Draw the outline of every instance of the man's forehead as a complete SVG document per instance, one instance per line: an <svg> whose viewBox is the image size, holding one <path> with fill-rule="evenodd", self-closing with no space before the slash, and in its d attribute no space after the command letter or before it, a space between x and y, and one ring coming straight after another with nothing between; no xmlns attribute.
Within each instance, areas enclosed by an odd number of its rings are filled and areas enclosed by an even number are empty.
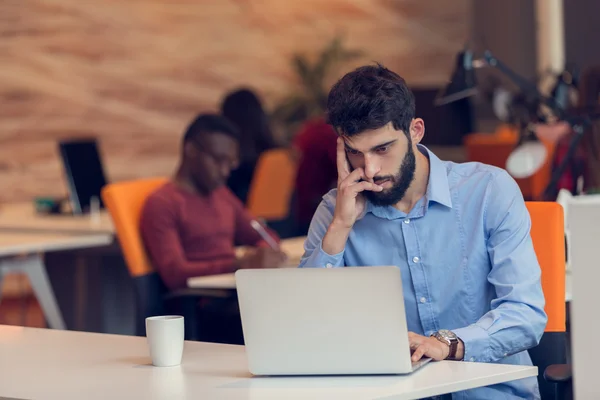
<svg viewBox="0 0 600 400"><path fill-rule="evenodd" d="M366 151L370 149L390 142L396 140L405 135L400 131L392 129L388 129L384 127L379 129L366 131L359 134L350 136L344 135L340 136L343 138L346 147L356 150Z"/></svg>
<svg viewBox="0 0 600 400"><path fill-rule="evenodd" d="M235 148L238 144L237 140L229 135L225 133L219 132L209 132L198 138L199 142L208 145L218 147L233 147Z"/></svg>

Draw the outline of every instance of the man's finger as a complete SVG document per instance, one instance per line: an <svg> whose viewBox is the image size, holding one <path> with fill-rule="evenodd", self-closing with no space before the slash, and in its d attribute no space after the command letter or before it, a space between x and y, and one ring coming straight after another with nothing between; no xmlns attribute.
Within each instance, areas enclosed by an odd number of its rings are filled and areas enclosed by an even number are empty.
<svg viewBox="0 0 600 400"><path fill-rule="evenodd" d="M357 168L348 175L345 179L341 181L340 185L340 189L344 189L344 188L355 184L360 181L360 179L364 177L364 170L361 168Z"/></svg>
<svg viewBox="0 0 600 400"><path fill-rule="evenodd" d="M350 173L350 167L347 160L344 142L342 138L338 136L337 143L337 162L338 182L340 183L347 178Z"/></svg>
<svg viewBox="0 0 600 400"><path fill-rule="evenodd" d="M356 191L357 193L366 190L378 192L382 191L383 189L382 187L371 182L363 181L351 186L350 188Z"/></svg>
<svg viewBox="0 0 600 400"><path fill-rule="evenodd" d="M425 337L422 336L409 331L408 335L409 343L411 350L414 350L421 345L424 341Z"/></svg>
<svg viewBox="0 0 600 400"><path fill-rule="evenodd" d="M416 361L420 360L423 356L427 352L428 348L427 344L421 344L421 345L417 347L417 348L413 353L412 357L411 358L413 362Z"/></svg>

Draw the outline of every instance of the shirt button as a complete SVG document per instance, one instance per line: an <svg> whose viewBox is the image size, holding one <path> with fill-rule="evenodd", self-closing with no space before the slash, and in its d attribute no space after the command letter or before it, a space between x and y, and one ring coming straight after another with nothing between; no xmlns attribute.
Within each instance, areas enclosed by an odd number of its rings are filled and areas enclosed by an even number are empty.
<svg viewBox="0 0 600 400"><path fill-rule="evenodd" d="M474 356L473 358L472 356L470 359L471 362L474 362L475 360Z"/></svg>
<svg viewBox="0 0 600 400"><path fill-rule="evenodd" d="M409 220L408 218L404 220L404 222L405 224L409 224L410 222L410 218Z"/></svg>
<svg viewBox="0 0 600 400"><path fill-rule="evenodd" d="M424 297L421 297L420 300L421 303L426 303L427 301L428 300Z"/></svg>
<svg viewBox="0 0 600 400"><path fill-rule="evenodd" d="M326 266L326 268L331 268L334 266L330 263L327 263Z"/></svg>
<svg viewBox="0 0 600 400"><path fill-rule="evenodd" d="M418 263L420 259L419 257L415 256L416 257L412 257L414 258L412 259L414 263Z"/></svg>

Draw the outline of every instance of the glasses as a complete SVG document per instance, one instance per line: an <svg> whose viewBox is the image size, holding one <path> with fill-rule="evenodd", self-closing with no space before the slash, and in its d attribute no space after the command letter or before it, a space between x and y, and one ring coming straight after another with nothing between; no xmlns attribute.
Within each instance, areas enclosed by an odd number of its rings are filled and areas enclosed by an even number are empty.
<svg viewBox="0 0 600 400"><path fill-rule="evenodd" d="M210 157L213 161L221 167L225 166L233 170L239 167L239 159L232 159L229 157L215 154L207 149L201 143L194 142L195 148L199 151Z"/></svg>

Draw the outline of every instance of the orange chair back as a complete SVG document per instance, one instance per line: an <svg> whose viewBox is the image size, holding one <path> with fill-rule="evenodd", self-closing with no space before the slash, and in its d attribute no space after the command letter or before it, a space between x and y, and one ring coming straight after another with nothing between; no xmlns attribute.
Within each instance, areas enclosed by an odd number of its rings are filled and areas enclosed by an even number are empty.
<svg viewBox="0 0 600 400"><path fill-rule="evenodd" d="M545 309L548 319L545 332L566 332L565 283L565 252L563 207L555 202L525 202L531 218L531 235L535 252L541 269L541 282L546 302Z"/></svg>
<svg viewBox="0 0 600 400"><path fill-rule="evenodd" d="M262 153L258 161L254 174L248 196L247 207L250 213L257 218L263 218L267 220L281 220L286 218L290 211L290 203L294 189L297 165L288 149L273 149Z"/></svg>
<svg viewBox="0 0 600 400"><path fill-rule="evenodd" d="M104 186L101 194L104 203L111 216L116 232L131 277L139 277L150 273L154 271L146 252L141 236L139 227L142 209L147 198L151 193L167 182L167 178L149 178L139 180L114 183Z"/></svg>
<svg viewBox="0 0 600 400"><path fill-rule="evenodd" d="M464 137L463 142L465 147L467 160L480 162L495 166L500 168L505 169L508 158L518 142L518 133L514 131L508 126L502 126L498 131L493 134L477 133L472 133ZM555 146L553 142L542 141L546 148L547 153L547 157L545 162L539 170L533 175L527 178L519 178L515 179L521 190L524 197L531 200L538 199L543 192L551 178L552 160Z"/></svg>

